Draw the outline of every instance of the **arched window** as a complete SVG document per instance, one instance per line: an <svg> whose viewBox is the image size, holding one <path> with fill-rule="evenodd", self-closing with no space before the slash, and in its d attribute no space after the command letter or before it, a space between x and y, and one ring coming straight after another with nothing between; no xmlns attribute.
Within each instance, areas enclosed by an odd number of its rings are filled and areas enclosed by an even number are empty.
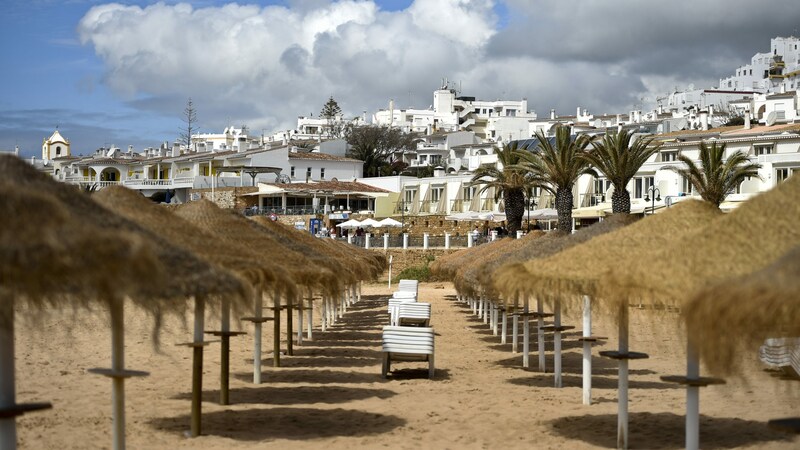
<svg viewBox="0 0 800 450"><path fill-rule="evenodd" d="M61 148L62 147L58 146L56 148L56 156L60 156Z"/></svg>

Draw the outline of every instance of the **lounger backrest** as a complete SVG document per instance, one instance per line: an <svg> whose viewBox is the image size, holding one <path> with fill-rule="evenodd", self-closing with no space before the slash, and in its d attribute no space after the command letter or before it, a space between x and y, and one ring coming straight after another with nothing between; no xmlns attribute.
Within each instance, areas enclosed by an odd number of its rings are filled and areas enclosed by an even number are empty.
<svg viewBox="0 0 800 450"><path fill-rule="evenodd" d="M383 352L430 355L434 354L434 332L432 327L407 327L387 326L383 328Z"/></svg>
<svg viewBox="0 0 800 450"><path fill-rule="evenodd" d="M416 303L416 297L411 298L393 298L389 299L388 306L388 311L390 315L390 325L396 325L397 323L399 311L399 307L401 304L412 303Z"/></svg>
<svg viewBox="0 0 800 450"><path fill-rule="evenodd" d="M398 291L414 292L416 295L418 292L418 280L400 279L398 285Z"/></svg>

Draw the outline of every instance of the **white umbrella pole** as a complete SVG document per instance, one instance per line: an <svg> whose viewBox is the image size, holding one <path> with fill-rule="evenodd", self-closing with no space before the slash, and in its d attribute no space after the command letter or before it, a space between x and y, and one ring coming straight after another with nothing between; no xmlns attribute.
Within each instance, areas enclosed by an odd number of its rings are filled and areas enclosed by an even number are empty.
<svg viewBox="0 0 800 450"><path fill-rule="evenodd" d="M201 433L201 415L202 393L203 357L203 338L204 328L205 298L201 295L195 297L193 353L192 399L191 416L191 437L198 437Z"/></svg>
<svg viewBox="0 0 800 450"><path fill-rule="evenodd" d="M490 301L490 319L493 336L497 336L498 332L498 314L499 310L495 301Z"/></svg>
<svg viewBox="0 0 800 450"><path fill-rule="evenodd" d="M544 317L543 302L541 299L537 299L537 322L538 326L537 341L539 365L539 371L545 374L546 370L545 352L544 329Z"/></svg>
<svg viewBox="0 0 800 450"><path fill-rule="evenodd" d="M503 308L502 310L502 314L501 337L501 344L506 344L507 342L507 321L508 316L507 312L507 308Z"/></svg>
<svg viewBox="0 0 800 450"><path fill-rule="evenodd" d="M695 450L699 449L699 387L687 383L686 412L686 450ZM699 379L699 355L691 332L687 337L687 380Z"/></svg>
<svg viewBox="0 0 800 450"><path fill-rule="evenodd" d="M628 359L624 358L619 358L618 389L618 424L617 447L623 449L628 449ZM619 327L618 331L619 339L619 346L618 351L620 356L627 355L629 351L628 334L629 336L629 319L628 300L621 301L619 312Z"/></svg>
<svg viewBox="0 0 800 450"><path fill-rule="evenodd" d="M361 281L358 282L357 300L360 301L361 301L362 293L362 288L363 282Z"/></svg>
<svg viewBox="0 0 800 450"><path fill-rule="evenodd" d="M518 353L518 329L519 325L518 306L519 294L515 294L514 303L514 313L512 319L512 353Z"/></svg>
<svg viewBox="0 0 800 450"><path fill-rule="evenodd" d="M326 325L327 319L328 297L326 294L323 294L322 299L321 312L320 310L321 320L321 331L324 332L326 331L327 323Z"/></svg>
<svg viewBox="0 0 800 450"><path fill-rule="evenodd" d="M287 341L287 356L293 356L293 315L294 311L293 300L293 296L287 294L287 307L286 329Z"/></svg>
<svg viewBox="0 0 800 450"><path fill-rule="evenodd" d="M125 370L124 357L124 305L122 299L114 299L110 304L110 309L112 336L112 371L120 375ZM112 379L113 429L113 448L116 450L121 450L125 449L125 410L124 377L115 375Z"/></svg>
<svg viewBox="0 0 800 450"><path fill-rule="evenodd" d="M583 345L583 404L587 405L591 405L591 396L592 382L591 373L592 369L591 350L591 342L584 340ZM583 296L583 330L582 334L584 338L590 337L592 324L591 317L591 297L587 296Z"/></svg>
<svg viewBox="0 0 800 450"><path fill-rule="evenodd" d="M561 302L560 298L555 298L554 319L554 384L556 388L562 388L562 378L561 343Z"/></svg>
<svg viewBox="0 0 800 450"><path fill-rule="evenodd" d="M0 298L0 363L0 405L0 409L10 409L16 407L15 390L15 366L14 343L14 313L13 298L9 296L5 298ZM7 416L0 419L0 448L12 450L16 448L17 435L15 416Z"/></svg>
<svg viewBox="0 0 800 450"><path fill-rule="evenodd" d="M523 367L528 369L529 365L530 336L529 321L529 299L527 295L524 300L523 313L524 313L523 320Z"/></svg>
<svg viewBox="0 0 800 450"><path fill-rule="evenodd" d="M262 347L262 322L258 319L262 319L263 307L263 298L261 290L257 290L255 293L254 302L254 337L253 362L253 384L261 384L262 380L261 371L262 365L261 361Z"/></svg>

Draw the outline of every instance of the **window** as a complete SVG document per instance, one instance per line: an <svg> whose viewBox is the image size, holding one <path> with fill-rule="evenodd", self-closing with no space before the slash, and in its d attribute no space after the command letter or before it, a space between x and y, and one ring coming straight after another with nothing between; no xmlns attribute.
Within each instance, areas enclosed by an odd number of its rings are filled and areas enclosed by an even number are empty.
<svg viewBox="0 0 800 450"><path fill-rule="evenodd" d="M464 187L463 190L463 199L466 201L470 201L472 200L477 189L477 187L473 186L469 186L471 187Z"/></svg>
<svg viewBox="0 0 800 450"><path fill-rule="evenodd" d="M434 203L438 203L440 201L443 190L443 188L441 187L434 187L436 188L431 188L430 202Z"/></svg>
<svg viewBox="0 0 800 450"><path fill-rule="evenodd" d="M756 156L772 154L773 150L773 145L755 145L754 148L754 153Z"/></svg>
<svg viewBox="0 0 800 450"><path fill-rule="evenodd" d="M433 165L437 165L441 163L442 157L441 155L431 155L430 158L430 164Z"/></svg>
<svg viewBox="0 0 800 450"><path fill-rule="evenodd" d="M515 117L516 115L516 110L514 109L507 109L506 112L506 116L509 117Z"/></svg>
<svg viewBox="0 0 800 450"><path fill-rule="evenodd" d="M312 168L310 167L308 167L306 173L306 179L311 179L312 173Z"/></svg>
<svg viewBox="0 0 800 450"><path fill-rule="evenodd" d="M320 171L320 179L324 180L325 178L325 168L321 168Z"/></svg>
<svg viewBox="0 0 800 450"><path fill-rule="evenodd" d="M676 151L663 151L661 154L661 158L662 162L668 162L677 161L678 152Z"/></svg>
<svg viewBox="0 0 800 450"><path fill-rule="evenodd" d="M295 168L296 167L292 166L290 168L290 177L293 178L295 177Z"/></svg>
<svg viewBox="0 0 800 450"><path fill-rule="evenodd" d="M56 148L56 156L59 156L61 152L61 148L62 147L58 146Z"/></svg>
<svg viewBox="0 0 800 450"><path fill-rule="evenodd" d="M633 198L637 198L638 199L643 198L648 195L649 188L653 186L654 177L649 176L647 177L636 177L633 179L634 183L634 194Z"/></svg>
<svg viewBox="0 0 800 450"><path fill-rule="evenodd" d="M686 195L692 195L694 192L694 187L690 182L689 178L685 177L682 177L682 187L681 194Z"/></svg>
<svg viewBox="0 0 800 450"><path fill-rule="evenodd" d="M406 189L404 193L404 202L408 205L412 204L416 195L416 189Z"/></svg>
<svg viewBox="0 0 800 450"><path fill-rule="evenodd" d="M776 183L780 183L784 181L790 177L792 173L789 168L780 168L776 169Z"/></svg>

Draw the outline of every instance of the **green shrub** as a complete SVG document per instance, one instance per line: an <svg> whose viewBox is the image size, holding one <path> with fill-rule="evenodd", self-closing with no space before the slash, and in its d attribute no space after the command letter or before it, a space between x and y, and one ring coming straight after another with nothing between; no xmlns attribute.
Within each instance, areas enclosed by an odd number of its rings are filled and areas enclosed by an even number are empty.
<svg viewBox="0 0 800 450"><path fill-rule="evenodd" d="M396 280L403 279L410 279L417 280L421 282L425 282L431 280L431 272L429 267L427 263L427 264L408 267L403 270L397 275Z"/></svg>

